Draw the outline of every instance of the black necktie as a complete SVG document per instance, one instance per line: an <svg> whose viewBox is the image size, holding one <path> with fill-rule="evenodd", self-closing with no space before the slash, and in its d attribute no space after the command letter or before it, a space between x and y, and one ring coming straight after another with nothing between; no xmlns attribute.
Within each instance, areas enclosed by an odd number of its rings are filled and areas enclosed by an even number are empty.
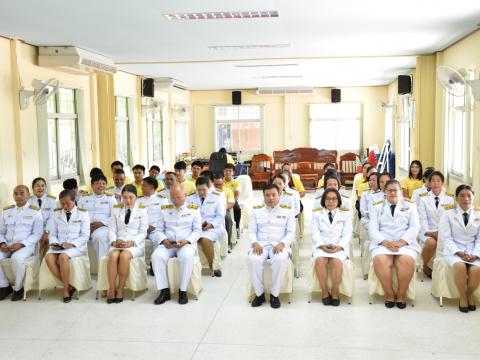
<svg viewBox="0 0 480 360"><path fill-rule="evenodd" d="M201 200L201 204L203 205L205 198L202 197Z"/></svg>
<svg viewBox="0 0 480 360"><path fill-rule="evenodd" d="M131 213L131 209L127 209L127 211L125 217L125 224L128 224L130 219Z"/></svg>
<svg viewBox="0 0 480 360"><path fill-rule="evenodd" d="M66 212L67 222L69 222L71 216L71 212Z"/></svg>
<svg viewBox="0 0 480 360"><path fill-rule="evenodd" d="M334 222L333 221L333 216L332 212L329 212L328 215L330 223Z"/></svg>
<svg viewBox="0 0 480 360"><path fill-rule="evenodd" d="M439 201L439 197L437 196L433 199L435 199L435 205L438 210Z"/></svg>
<svg viewBox="0 0 480 360"><path fill-rule="evenodd" d="M463 213L464 225L467 226L469 219L469 214L466 212Z"/></svg>
<svg viewBox="0 0 480 360"><path fill-rule="evenodd" d="M38 202L39 207L40 209L42 205L42 201L39 197Z"/></svg>
<svg viewBox="0 0 480 360"><path fill-rule="evenodd" d="M396 205L391 205L390 208L391 208L391 212L392 216L394 216L394 212L395 212Z"/></svg>

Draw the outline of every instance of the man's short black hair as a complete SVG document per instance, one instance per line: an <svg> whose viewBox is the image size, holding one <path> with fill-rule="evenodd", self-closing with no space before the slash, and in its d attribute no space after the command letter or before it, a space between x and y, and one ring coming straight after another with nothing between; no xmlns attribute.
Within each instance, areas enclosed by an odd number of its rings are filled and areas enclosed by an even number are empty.
<svg viewBox="0 0 480 360"><path fill-rule="evenodd" d="M103 171L99 168L97 167L95 167L91 169L89 175L91 179L99 175L104 175Z"/></svg>
<svg viewBox="0 0 480 360"><path fill-rule="evenodd" d="M275 184L268 184L266 185L265 185L263 189L263 193L264 193L268 190L274 189L276 190L278 194L280 194L280 190L278 186Z"/></svg>
<svg viewBox="0 0 480 360"><path fill-rule="evenodd" d="M145 173L145 166L141 165L142 164L139 164L135 165L132 169L132 171L138 170L142 170L143 173Z"/></svg>
<svg viewBox="0 0 480 360"><path fill-rule="evenodd" d="M97 175L91 178L91 185L92 185L96 182L101 181L105 181L103 182L107 183L107 179L103 174L101 175Z"/></svg>
<svg viewBox="0 0 480 360"><path fill-rule="evenodd" d="M208 179L212 182L214 181L214 174L213 172L208 170L205 170L201 172L200 176L203 177L207 178Z"/></svg>
<svg viewBox="0 0 480 360"><path fill-rule="evenodd" d="M215 173L214 176L214 180L217 179L222 179L222 180L224 179L224 175L220 173Z"/></svg>
<svg viewBox="0 0 480 360"><path fill-rule="evenodd" d="M187 166L185 161L179 161L174 164L174 169L177 170L186 170Z"/></svg>
<svg viewBox="0 0 480 360"><path fill-rule="evenodd" d="M70 178L63 181L63 188L66 190L71 190L76 189L78 188L78 184L76 179L74 178Z"/></svg>
<svg viewBox="0 0 480 360"><path fill-rule="evenodd" d="M195 184L196 188L197 186L206 185L208 188L209 184L209 179L207 177L201 176L196 179Z"/></svg>
<svg viewBox="0 0 480 360"><path fill-rule="evenodd" d="M155 178L148 176L150 177L145 177L143 180L143 182L148 184L152 186L155 189L159 188L158 187L158 182Z"/></svg>
<svg viewBox="0 0 480 360"><path fill-rule="evenodd" d="M125 171L122 169L116 169L114 173L114 175L122 174L125 175Z"/></svg>
<svg viewBox="0 0 480 360"><path fill-rule="evenodd" d="M115 162L114 160L111 164L111 169L115 166L121 166L122 170L123 169L123 165L124 166L122 162L117 160Z"/></svg>
<svg viewBox="0 0 480 360"><path fill-rule="evenodd" d="M225 169L231 169L235 171L235 165L230 163L227 163L224 168Z"/></svg>
<svg viewBox="0 0 480 360"><path fill-rule="evenodd" d="M59 195L59 199L66 198L64 197L69 197L71 201L75 201L76 195L74 191L67 189L65 189L61 191Z"/></svg>
<svg viewBox="0 0 480 360"><path fill-rule="evenodd" d="M152 165L149 170L150 171L155 170L160 173L160 167L156 165Z"/></svg>
<svg viewBox="0 0 480 360"><path fill-rule="evenodd" d="M137 191L136 187L132 184L128 184L124 186L121 192L122 196L125 192L129 192L135 194L136 197L137 195Z"/></svg>
<svg viewBox="0 0 480 360"><path fill-rule="evenodd" d="M196 166L201 167L199 168L203 168L203 163L201 161L197 160L195 161L191 164L191 167Z"/></svg>

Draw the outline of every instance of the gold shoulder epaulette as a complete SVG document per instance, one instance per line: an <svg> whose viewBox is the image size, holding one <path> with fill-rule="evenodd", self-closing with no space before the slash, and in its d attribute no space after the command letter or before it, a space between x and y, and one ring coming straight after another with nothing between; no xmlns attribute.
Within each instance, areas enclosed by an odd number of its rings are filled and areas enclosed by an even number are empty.
<svg viewBox="0 0 480 360"><path fill-rule="evenodd" d="M252 209L259 209L264 207L264 205L257 205L252 207L254 208Z"/></svg>
<svg viewBox="0 0 480 360"><path fill-rule="evenodd" d="M376 205L382 204L384 201L385 200L380 200L378 201L373 203L374 207Z"/></svg>
<svg viewBox="0 0 480 360"><path fill-rule="evenodd" d="M114 186L111 186L107 188L107 190L111 190L114 189Z"/></svg>
<svg viewBox="0 0 480 360"><path fill-rule="evenodd" d="M167 209L172 209L173 207L173 205L168 204L166 205L162 205L161 208L162 210Z"/></svg>
<svg viewBox="0 0 480 360"><path fill-rule="evenodd" d="M445 211L446 210L450 210L455 208L455 205L453 204L448 205L444 206Z"/></svg>
<svg viewBox="0 0 480 360"><path fill-rule="evenodd" d="M56 200L56 197L52 195L48 194L47 197L52 199Z"/></svg>
<svg viewBox="0 0 480 360"><path fill-rule="evenodd" d="M30 205L29 208L34 210L38 211L41 209L39 207L34 205Z"/></svg>
<svg viewBox="0 0 480 360"><path fill-rule="evenodd" d="M475 207L475 211L480 211L480 207Z"/></svg>
<svg viewBox="0 0 480 360"><path fill-rule="evenodd" d="M114 195L113 193L109 192L108 193L106 190L105 195L110 196L110 197Z"/></svg>
<svg viewBox="0 0 480 360"><path fill-rule="evenodd" d="M78 191L82 194L88 194L88 191L84 190L80 190Z"/></svg>
<svg viewBox="0 0 480 360"><path fill-rule="evenodd" d="M123 208L124 206L124 205L122 202L121 204L117 204L112 207L116 208Z"/></svg>
<svg viewBox="0 0 480 360"><path fill-rule="evenodd" d="M80 211L84 212L88 211L86 209L78 207L77 209Z"/></svg>
<svg viewBox="0 0 480 360"><path fill-rule="evenodd" d="M194 210L198 209L198 206L194 204L189 204L188 203L187 208L192 209L196 209Z"/></svg>
<svg viewBox="0 0 480 360"><path fill-rule="evenodd" d="M412 200L404 198L404 202L405 201L409 203L414 203Z"/></svg>
<svg viewBox="0 0 480 360"><path fill-rule="evenodd" d="M137 206L141 209L145 209L146 208L144 204L140 204Z"/></svg>
<svg viewBox="0 0 480 360"><path fill-rule="evenodd" d="M455 198L455 195L451 193L445 193L446 195L450 197Z"/></svg>
<svg viewBox="0 0 480 360"><path fill-rule="evenodd" d="M286 191L284 191L284 194L289 196L293 196L293 194Z"/></svg>
<svg viewBox="0 0 480 360"><path fill-rule="evenodd" d="M165 196L161 194L157 194L157 197L163 198L167 198Z"/></svg>
<svg viewBox="0 0 480 360"><path fill-rule="evenodd" d="M219 196L220 194L220 193L216 191L212 191L212 194Z"/></svg>
<svg viewBox="0 0 480 360"><path fill-rule="evenodd" d="M143 198L144 196L145 195L142 195L138 196L138 198Z"/></svg>
<svg viewBox="0 0 480 360"><path fill-rule="evenodd" d="M191 192L186 196L191 196L196 194L196 191L193 191Z"/></svg>
<svg viewBox="0 0 480 360"><path fill-rule="evenodd" d="M9 206L5 206L3 209L3 210L7 210L11 209L15 207L15 205L7 205Z"/></svg>
<svg viewBox="0 0 480 360"><path fill-rule="evenodd" d="M61 207L57 207L59 208L54 209L54 211L60 211L64 208Z"/></svg>
<svg viewBox="0 0 480 360"><path fill-rule="evenodd" d="M288 209L291 209L291 206L283 204L282 205L281 203L280 208Z"/></svg>
<svg viewBox="0 0 480 360"><path fill-rule="evenodd" d="M344 207L340 207L340 209L338 210L346 212L350 211L348 208Z"/></svg>
<svg viewBox="0 0 480 360"><path fill-rule="evenodd" d="M315 208L311 211L315 212L320 211L324 208L320 207L319 208Z"/></svg>
<svg viewBox="0 0 480 360"><path fill-rule="evenodd" d="M428 192L424 192L419 194L420 197L424 197L428 195Z"/></svg>
<svg viewBox="0 0 480 360"><path fill-rule="evenodd" d="M82 196L85 197L90 195L91 194L85 191L81 191Z"/></svg>

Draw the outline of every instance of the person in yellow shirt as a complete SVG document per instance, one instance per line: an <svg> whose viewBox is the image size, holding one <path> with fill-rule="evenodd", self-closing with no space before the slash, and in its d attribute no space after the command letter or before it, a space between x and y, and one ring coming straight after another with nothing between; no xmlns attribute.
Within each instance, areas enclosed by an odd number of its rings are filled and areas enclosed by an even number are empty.
<svg viewBox="0 0 480 360"><path fill-rule="evenodd" d="M157 180L158 184L158 188L156 190L157 192L163 190L164 188L164 184L162 180L158 179L159 173L160 175L160 170L159 166L155 165L154 165L150 167L149 172L149 176Z"/></svg>
<svg viewBox="0 0 480 360"><path fill-rule="evenodd" d="M180 161L174 164L174 171L177 178L177 180L178 184L182 186L184 190L187 195L194 193L196 190L195 184L189 181L186 181L185 178L186 169L187 167L185 162L184 161Z"/></svg>
<svg viewBox="0 0 480 360"><path fill-rule="evenodd" d="M233 223L231 215L231 211L235 204L235 198L232 190L224 185L224 178L223 174L215 174L213 184L217 191L225 194L226 204L225 227L228 236L228 240L229 252L231 252L232 246L232 240L231 242L232 235L232 231Z"/></svg>
<svg viewBox="0 0 480 360"><path fill-rule="evenodd" d="M408 178L407 176L401 181L401 185L403 193L404 198L411 198L415 190L422 187L424 183L423 180L423 168L422 163L418 160L413 160L410 165Z"/></svg>
<svg viewBox="0 0 480 360"><path fill-rule="evenodd" d="M323 167L323 175L321 179L320 178L317 185L317 189L323 188L324 186L324 181L325 175L329 169L330 171L331 169L336 171L336 167L335 164L329 163L325 163Z"/></svg>
<svg viewBox="0 0 480 360"><path fill-rule="evenodd" d="M117 169L121 169L124 170L124 166L122 162L117 160L111 163L111 168L110 166L112 177L107 179L107 189L115 187L114 176L115 178L115 173ZM125 183L127 184L132 182L132 180L130 178L126 177L125 179Z"/></svg>
<svg viewBox="0 0 480 360"><path fill-rule="evenodd" d="M233 208L234 218L236 225L237 234L237 238L240 238L240 228L241 214L241 210L240 206L238 202L241 190L241 186L239 181L233 178L235 171L235 166L232 164L227 164L224 169L224 183L225 187L229 188L233 193L235 198L235 203Z"/></svg>
<svg viewBox="0 0 480 360"><path fill-rule="evenodd" d="M235 163L232 156L227 152L225 148L221 148L220 150L219 148L219 152L222 152L226 154L227 162L227 164L230 164L235 165Z"/></svg>
<svg viewBox="0 0 480 360"><path fill-rule="evenodd" d="M293 187L299 194L301 198L305 196L305 189L303 183L302 183L299 175L294 173L293 173L292 169L291 164L287 163L283 163L285 164L282 164L281 171L287 171L290 173L291 177L290 177L293 183Z"/></svg>
<svg viewBox="0 0 480 360"><path fill-rule="evenodd" d="M137 196L143 196L142 186L144 175L145 177L145 167L140 164L136 164L132 169L134 177L134 179L130 184L134 185L137 191Z"/></svg>
<svg viewBox="0 0 480 360"><path fill-rule="evenodd" d="M187 180L187 181L192 182L193 185L195 185L196 180L200 175L201 171L202 173L203 164L202 162L197 160L198 161L194 161L191 165L191 170L192 174L191 175Z"/></svg>

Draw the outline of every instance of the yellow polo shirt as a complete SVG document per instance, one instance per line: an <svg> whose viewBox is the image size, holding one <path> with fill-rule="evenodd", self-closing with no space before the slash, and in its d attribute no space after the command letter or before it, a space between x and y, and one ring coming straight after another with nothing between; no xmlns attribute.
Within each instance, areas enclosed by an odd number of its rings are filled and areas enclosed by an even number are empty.
<svg viewBox="0 0 480 360"><path fill-rule="evenodd" d="M231 189L227 187L223 186L221 190L220 190L217 188L215 188L216 191L223 192L225 195L226 200L227 204L230 203L235 203L235 198L233 193Z"/></svg>
<svg viewBox="0 0 480 360"><path fill-rule="evenodd" d="M241 187L240 183L237 179L233 179L233 178L229 181L225 180L224 185L224 187L229 188L235 196L235 191L241 191Z"/></svg>
<svg viewBox="0 0 480 360"><path fill-rule="evenodd" d="M415 190L422 187L424 183L423 184L423 180L416 179L412 179L407 176L401 182L401 188L407 190L407 194L408 198L411 198L413 194L414 190Z"/></svg>
<svg viewBox="0 0 480 360"><path fill-rule="evenodd" d="M181 183L179 183L183 188L186 194L189 195L195 192L196 192L196 188L194 184L190 181L185 180Z"/></svg>
<svg viewBox="0 0 480 360"><path fill-rule="evenodd" d="M295 190L296 190L299 192L305 192L305 189L302 182L301 181L300 176L297 174L292 174L292 179L294 186Z"/></svg>

